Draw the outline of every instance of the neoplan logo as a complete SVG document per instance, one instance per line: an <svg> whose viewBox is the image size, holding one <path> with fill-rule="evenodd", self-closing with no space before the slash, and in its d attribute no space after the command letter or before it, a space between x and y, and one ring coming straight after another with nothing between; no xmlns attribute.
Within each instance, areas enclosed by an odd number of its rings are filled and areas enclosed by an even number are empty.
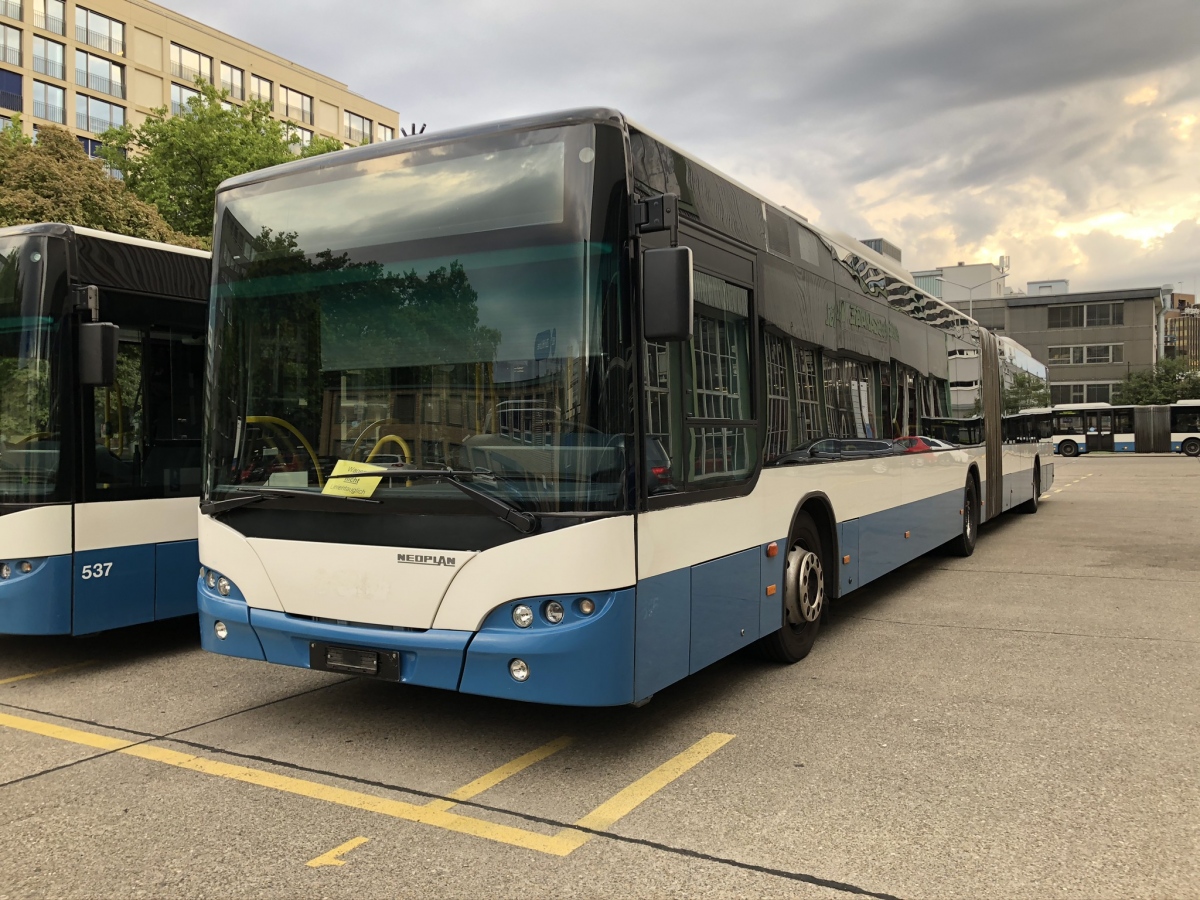
<svg viewBox="0 0 1200 900"><path fill-rule="evenodd" d="M453 556L397 553L397 563L455 567L457 562Z"/></svg>

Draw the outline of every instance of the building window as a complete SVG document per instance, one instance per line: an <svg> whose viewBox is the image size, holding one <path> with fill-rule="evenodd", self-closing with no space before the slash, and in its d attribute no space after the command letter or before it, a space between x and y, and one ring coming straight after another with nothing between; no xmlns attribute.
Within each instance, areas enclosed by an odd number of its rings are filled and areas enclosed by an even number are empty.
<svg viewBox="0 0 1200 900"><path fill-rule="evenodd" d="M1123 361L1123 345L1092 345L1085 348L1087 364L1102 364L1119 363Z"/></svg>
<svg viewBox="0 0 1200 900"><path fill-rule="evenodd" d="M228 92L233 100L245 100L244 71L225 63L220 63L220 69L221 89Z"/></svg>
<svg viewBox="0 0 1200 900"><path fill-rule="evenodd" d="M61 35L65 35L65 0L34 0L34 23L36 27Z"/></svg>
<svg viewBox="0 0 1200 900"><path fill-rule="evenodd" d="M19 67L21 63L20 43L21 31L6 25L0 25L0 62Z"/></svg>
<svg viewBox="0 0 1200 900"><path fill-rule="evenodd" d="M280 114L286 118L299 120L308 124L313 124L313 116L312 97L281 85L280 90Z"/></svg>
<svg viewBox="0 0 1200 900"><path fill-rule="evenodd" d="M389 141L394 139L394 128L380 124L376 124L377 134L377 139L380 141Z"/></svg>
<svg viewBox="0 0 1200 900"><path fill-rule="evenodd" d="M78 136L78 140L90 159L96 160L102 163L107 174L111 177L118 180L123 180L123 173L118 169L110 167L105 160L101 159L99 153L103 145L100 141L82 136Z"/></svg>
<svg viewBox="0 0 1200 900"><path fill-rule="evenodd" d="M1048 365L1073 365L1123 363L1123 343L1112 345L1093 345L1061 346L1048 348Z"/></svg>
<svg viewBox="0 0 1200 900"><path fill-rule="evenodd" d="M172 76L193 83L199 78L211 83L213 79L212 58L172 42L170 46L171 68Z"/></svg>
<svg viewBox="0 0 1200 900"><path fill-rule="evenodd" d="M251 74L249 80L250 99L268 103L274 109L273 88L273 82L255 75Z"/></svg>
<svg viewBox="0 0 1200 900"><path fill-rule="evenodd" d="M1084 323L1083 305L1073 306L1054 306L1048 308L1048 328L1082 328Z"/></svg>
<svg viewBox="0 0 1200 900"><path fill-rule="evenodd" d="M1106 303L1088 304L1086 310L1086 325L1089 327L1123 325L1123 303Z"/></svg>
<svg viewBox="0 0 1200 900"><path fill-rule="evenodd" d="M75 50L75 79L77 85L112 96L124 99L126 95L124 66L81 50Z"/></svg>
<svg viewBox="0 0 1200 900"><path fill-rule="evenodd" d="M64 79L65 45L34 35L33 44L33 67L35 72L57 79Z"/></svg>
<svg viewBox="0 0 1200 900"><path fill-rule="evenodd" d="M34 80L34 117L65 125L65 114L64 110L65 96L64 89Z"/></svg>
<svg viewBox="0 0 1200 900"><path fill-rule="evenodd" d="M21 74L0 70L0 108L21 112L23 108L23 80Z"/></svg>
<svg viewBox="0 0 1200 900"><path fill-rule="evenodd" d="M173 115L179 115L186 111L188 105L188 101L194 98L200 98L201 94L196 90L183 87L173 83L171 86L171 111Z"/></svg>
<svg viewBox="0 0 1200 900"><path fill-rule="evenodd" d="M1085 402L1090 402L1107 403L1111 402L1111 384L1085 384Z"/></svg>
<svg viewBox="0 0 1200 900"><path fill-rule="evenodd" d="M1048 348L1048 365L1076 365L1083 364L1083 347L1060 346Z"/></svg>
<svg viewBox="0 0 1200 900"><path fill-rule="evenodd" d="M284 124L285 138L288 142L293 144L293 150L297 152L310 145L314 135L313 131L293 124L289 122Z"/></svg>
<svg viewBox="0 0 1200 900"><path fill-rule="evenodd" d="M120 127L124 125L125 119L125 111L123 107L76 93L76 128L98 134L112 127Z"/></svg>
<svg viewBox="0 0 1200 900"><path fill-rule="evenodd" d="M1057 406L1084 402L1084 384L1052 384L1050 388L1051 404Z"/></svg>
<svg viewBox="0 0 1200 900"><path fill-rule="evenodd" d="M22 21L22 7L20 3L15 0L0 0L0 15L18 21ZM18 65L20 63L13 63Z"/></svg>
<svg viewBox="0 0 1200 900"><path fill-rule="evenodd" d="M372 142L372 120L368 119L346 110L344 114L344 139L361 144Z"/></svg>
<svg viewBox="0 0 1200 900"><path fill-rule="evenodd" d="M124 55L124 24L100 14L77 6L75 14L76 40L98 49L118 55Z"/></svg>

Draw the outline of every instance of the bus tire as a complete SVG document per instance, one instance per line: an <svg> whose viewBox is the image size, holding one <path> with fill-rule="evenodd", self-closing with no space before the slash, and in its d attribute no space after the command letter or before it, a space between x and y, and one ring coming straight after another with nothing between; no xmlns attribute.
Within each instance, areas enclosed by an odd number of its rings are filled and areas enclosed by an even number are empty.
<svg viewBox="0 0 1200 900"><path fill-rule="evenodd" d="M964 501L962 519L962 527L958 536L950 541L946 546L953 555L968 557L972 555L976 546L980 515L978 492L973 478L968 477L964 491Z"/></svg>
<svg viewBox="0 0 1200 900"><path fill-rule="evenodd" d="M1182 442L1181 447L1181 452L1186 455L1194 457L1200 456L1200 439L1194 438L1190 438Z"/></svg>
<svg viewBox="0 0 1200 900"><path fill-rule="evenodd" d="M804 658L812 649L828 604L828 593L825 586L825 575L827 558L826 545L813 519L806 513L800 512L796 517L785 562L784 585L784 623L780 629L760 639L757 643L758 654L769 660L785 664L793 664Z"/></svg>
<svg viewBox="0 0 1200 900"><path fill-rule="evenodd" d="M1021 504L1018 508L1022 513L1030 514L1034 514L1038 511L1041 492L1040 465L1035 461L1033 473L1033 493L1031 499Z"/></svg>
<svg viewBox="0 0 1200 900"><path fill-rule="evenodd" d="M1079 452L1078 444L1072 440L1065 440L1060 442L1058 449L1059 454L1065 458L1072 458L1077 456Z"/></svg>

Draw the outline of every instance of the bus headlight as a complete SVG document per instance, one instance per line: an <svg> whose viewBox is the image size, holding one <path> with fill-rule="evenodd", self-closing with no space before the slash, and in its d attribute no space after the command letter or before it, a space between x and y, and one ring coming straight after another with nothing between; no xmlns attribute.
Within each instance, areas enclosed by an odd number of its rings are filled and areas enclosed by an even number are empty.
<svg viewBox="0 0 1200 900"><path fill-rule="evenodd" d="M544 614L547 620L551 624L557 624L561 623L564 617L564 609L561 603L554 601L549 601L544 608Z"/></svg>
<svg viewBox="0 0 1200 900"><path fill-rule="evenodd" d="M592 615L595 611L595 602L589 598L581 598L578 602L578 606L580 613L586 616Z"/></svg>
<svg viewBox="0 0 1200 900"><path fill-rule="evenodd" d="M216 585L217 577L216 573L210 569L205 576L205 583L209 589L215 589Z"/></svg>
<svg viewBox="0 0 1200 900"><path fill-rule="evenodd" d="M216 583L216 589L221 596L229 596L231 591L232 585L228 578L221 576Z"/></svg>
<svg viewBox="0 0 1200 900"><path fill-rule="evenodd" d="M0 579L6 580L10 578L12 573L11 567L8 563L0 564Z"/></svg>
<svg viewBox="0 0 1200 900"><path fill-rule="evenodd" d="M512 612L512 617L514 624L521 628L527 628L533 623L533 611L529 606L522 604L515 607ZM517 680L524 680L523 678Z"/></svg>
<svg viewBox="0 0 1200 900"><path fill-rule="evenodd" d="M19 565L19 571L24 574L27 574L31 572L33 567L31 561L22 561Z"/></svg>

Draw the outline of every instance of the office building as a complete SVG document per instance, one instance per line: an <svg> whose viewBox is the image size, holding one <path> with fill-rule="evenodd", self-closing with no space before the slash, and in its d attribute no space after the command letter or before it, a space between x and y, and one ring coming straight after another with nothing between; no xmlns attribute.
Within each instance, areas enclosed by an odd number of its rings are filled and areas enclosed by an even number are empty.
<svg viewBox="0 0 1200 900"><path fill-rule="evenodd" d="M19 112L27 135L43 124L56 124L70 129L93 155L98 145L97 135L111 126L139 125L153 108L162 107L177 113L193 95L197 76L229 92L232 104L260 98L272 104L274 117L286 122L303 145L318 133L352 145L395 138L399 113L351 92L345 84L145 0L0 0L0 126L7 125L12 112Z"/></svg>

